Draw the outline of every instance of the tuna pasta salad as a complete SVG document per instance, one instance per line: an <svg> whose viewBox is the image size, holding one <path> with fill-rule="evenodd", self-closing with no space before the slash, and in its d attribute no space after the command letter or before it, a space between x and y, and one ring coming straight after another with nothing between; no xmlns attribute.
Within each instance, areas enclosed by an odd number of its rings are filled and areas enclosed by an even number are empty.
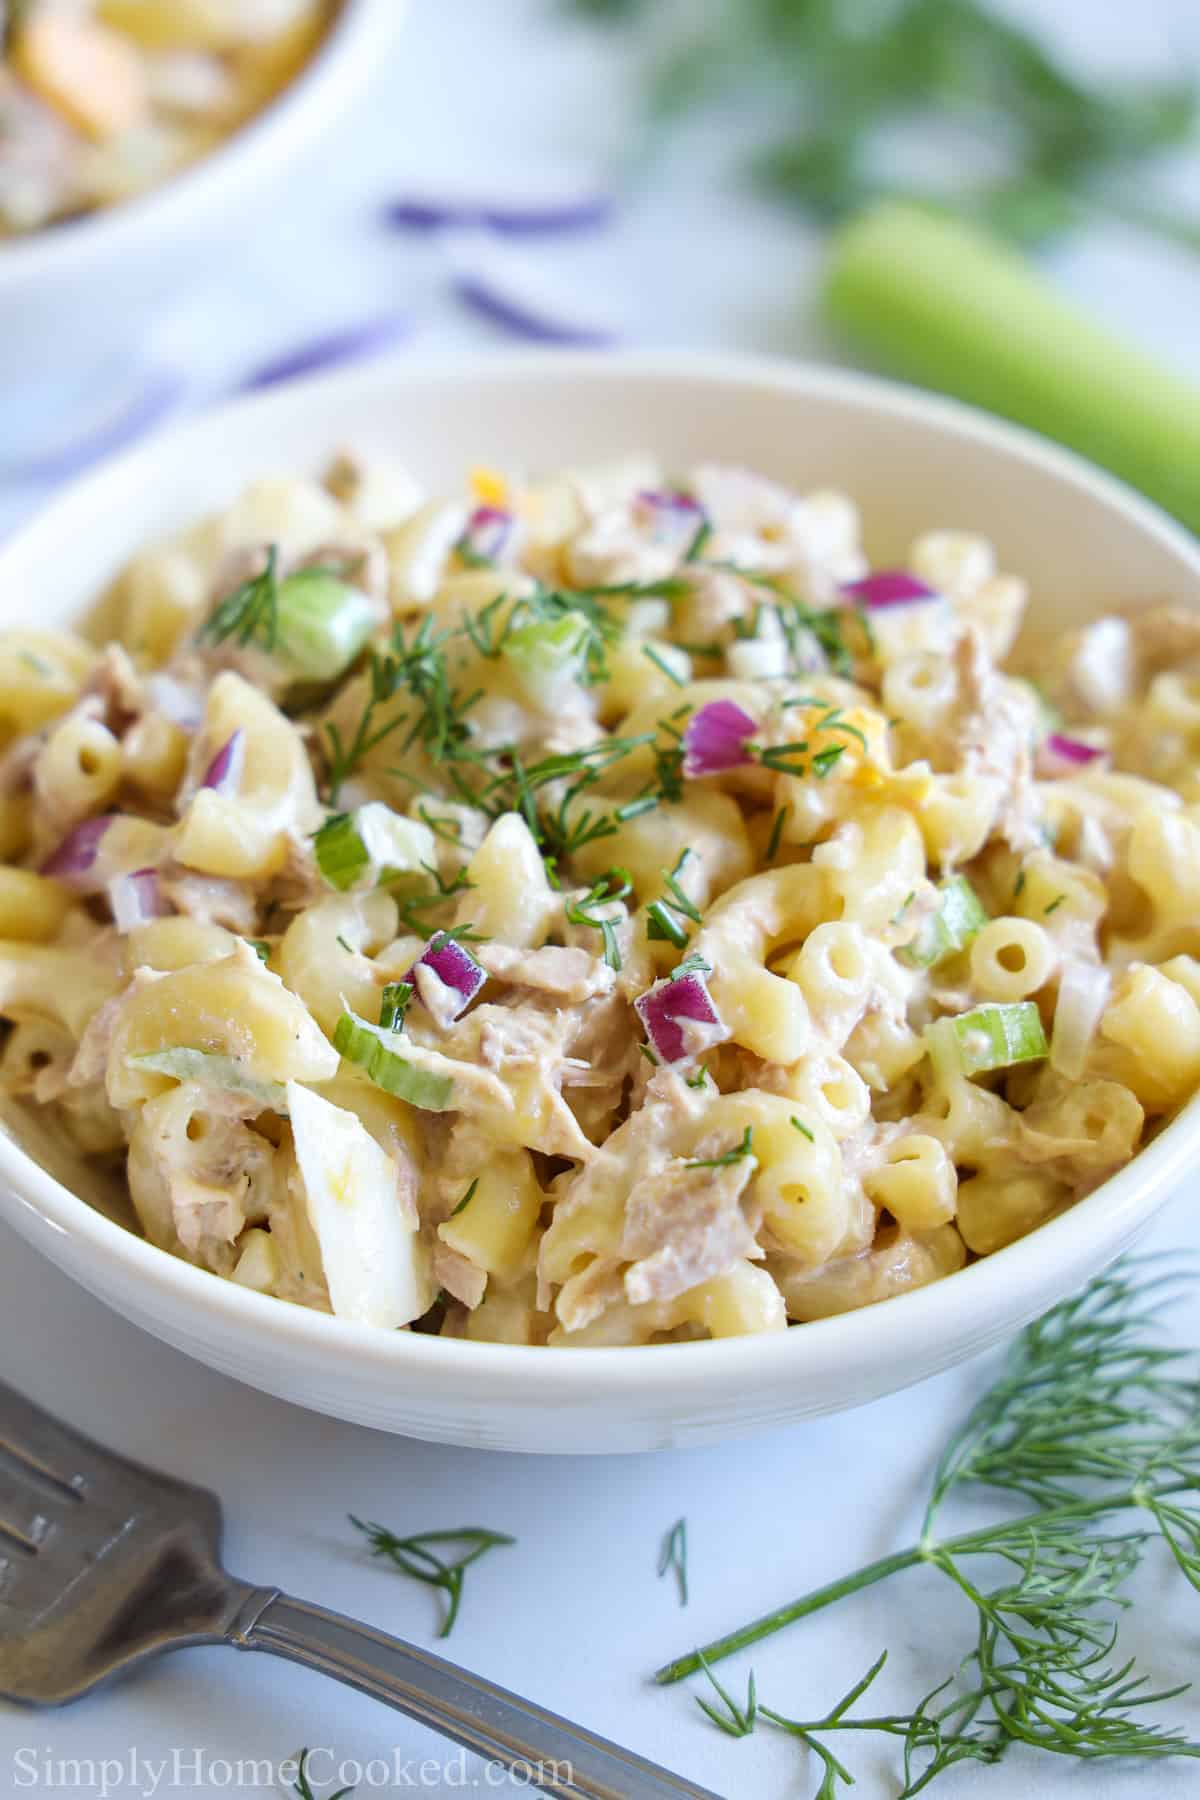
<svg viewBox="0 0 1200 1800"><path fill-rule="evenodd" d="M1012 657L1027 592L980 538L941 528L916 537L899 567L867 566L853 500L711 462L672 475L642 459L542 479L481 467L457 497L428 497L399 468L347 454L318 482L259 481L224 512L135 557L101 603L94 639L31 626L0 637L0 1016L0 1086L125 1180L143 1232L160 1248L261 1293L378 1327L539 1346L621 1346L772 1331L873 1303L952 1273L1049 1221L1119 1169L1200 1083L1198 618L1148 603L1040 650L1036 683Z"/></svg>
<svg viewBox="0 0 1200 1800"><path fill-rule="evenodd" d="M205 155L270 102L314 54L337 11L336 0L0 0L0 238L26 232L138 195Z"/></svg>

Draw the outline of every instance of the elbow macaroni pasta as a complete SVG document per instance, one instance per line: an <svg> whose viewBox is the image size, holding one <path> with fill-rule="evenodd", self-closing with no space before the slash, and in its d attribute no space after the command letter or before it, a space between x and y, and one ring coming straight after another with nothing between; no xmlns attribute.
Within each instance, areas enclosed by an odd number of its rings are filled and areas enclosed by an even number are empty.
<svg viewBox="0 0 1200 1800"><path fill-rule="evenodd" d="M533 481L481 466L463 496L426 495L404 471L341 457L326 483L267 477L221 514L136 557L112 591L121 647L25 628L0 634L0 1020L0 1087L57 1113L82 1155L125 1155L133 1206L151 1242L262 1294L349 1316L364 1282L376 1307L452 1336L559 1348L642 1344L768 1332L887 1299L999 1250L1087 1195L1200 1087L1200 704L1200 628L1159 608L1102 623L1039 657L1040 694L1011 666L1026 592L984 539L941 528L916 537L906 563L913 598L874 609L853 503L706 463L676 489L645 459Z"/></svg>

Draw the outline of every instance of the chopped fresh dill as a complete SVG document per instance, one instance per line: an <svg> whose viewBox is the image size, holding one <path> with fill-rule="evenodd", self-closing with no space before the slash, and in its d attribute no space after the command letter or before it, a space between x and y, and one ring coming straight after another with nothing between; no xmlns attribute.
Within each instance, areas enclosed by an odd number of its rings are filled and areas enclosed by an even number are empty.
<svg viewBox="0 0 1200 1800"><path fill-rule="evenodd" d="M764 860L768 863L773 863L778 852L784 827L791 810L790 804L785 804L779 808L774 817L770 834L764 854Z"/></svg>
<svg viewBox="0 0 1200 1800"><path fill-rule="evenodd" d="M660 1059L650 1046L643 1042L638 1045L639 1051L643 1058L653 1066L659 1066Z"/></svg>
<svg viewBox="0 0 1200 1800"><path fill-rule="evenodd" d="M339 932L336 937L336 941L345 953L349 954L355 954L353 948Z"/></svg>
<svg viewBox="0 0 1200 1800"><path fill-rule="evenodd" d="M792 1127L810 1142L815 1142L815 1138L813 1132L797 1116L791 1115L789 1121Z"/></svg>
<svg viewBox="0 0 1200 1800"><path fill-rule="evenodd" d="M649 644L642 644L642 654L657 667L664 676L675 686L681 688L686 687L686 680L675 671L656 648Z"/></svg>
<svg viewBox="0 0 1200 1800"><path fill-rule="evenodd" d="M1018 898L1023 891L1026 884L1026 873L1024 869L1021 869L1018 874L1014 885L1013 894L1014 899Z"/></svg>
<svg viewBox="0 0 1200 1800"><path fill-rule="evenodd" d="M668 978L673 981L685 976L694 974L703 976L712 973L712 966L702 957L697 953L692 953L686 957L677 965Z"/></svg>
<svg viewBox="0 0 1200 1800"><path fill-rule="evenodd" d="M706 516L702 516L693 537L686 550L683 559L685 563L694 563L699 559L713 536L713 529L710 521Z"/></svg>
<svg viewBox="0 0 1200 1800"><path fill-rule="evenodd" d="M600 930L602 936L604 961L617 973L621 970L622 960L617 937L617 926L624 920L624 912L616 915L597 911L600 906L622 901L632 892L632 884L625 870L612 869L599 879L583 897L568 901L563 911L567 924Z"/></svg>
<svg viewBox="0 0 1200 1800"><path fill-rule="evenodd" d="M940 1454L917 1542L769 1613L657 1671L660 1683L704 1671L727 1708L727 1716L700 1702L711 1722L739 1737L749 1709L737 1709L711 1673L711 1664L902 1570L920 1567L945 1577L975 1614L973 1648L911 1711L861 1716L852 1710L885 1666L884 1654L823 1717L798 1719L758 1703L757 1716L802 1741L823 1763L825 1800L853 1779L824 1739L845 1730L898 1739L907 1797L961 1762L995 1763L1012 1744L1075 1758L1200 1756L1200 1747L1176 1728L1144 1717L1144 1710L1183 1693L1185 1683L1157 1692L1118 1647L1117 1622L1128 1582L1157 1536L1188 1583L1200 1590L1200 1418L1195 1362L1163 1345L1158 1333L1163 1307L1194 1291L1195 1269L1181 1273L1162 1257L1121 1261L1023 1331L999 1380L978 1401ZM974 1516L968 1530L946 1532L942 1509L962 1492L972 1498ZM992 1522L979 1523L981 1493L993 1498Z"/></svg>
<svg viewBox="0 0 1200 1800"><path fill-rule="evenodd" d="M1067 897L1066 893L1060 893L1043 908L1043 916L1047 916L1053 913L1066 901Z"/></svg>
<svg viewBox="0 0 1200 1800"><path fill-rule="evenodd" d="M266 963L269 959L271 947L267 940L247 938L246 942L262 962Z"/></svg>
<svg viewBox="0 0 1200 1800"><path fill-rule="evenodd" d="M727 1735L736 1738L743 1738L752 1734L756 1726L758 1709L755 1673L751 1670L748 1678L746 1705L740 1708L714 1673L702 1653L698 1652L701 1667L726 1710L722 1714L715 1705L698 1696L696 1702L712 1723Z"/></svg>
<svg viewBox="0 0 1200 1800"><path fill-rule="evenodd" d="M461 843L462 826L460 821L448 816L431 814L423 802L418 805L418 816L438 838L458 847Z"/></svg>
<svg viewBox="0 0 1200 1800"><path fill-rule="evenodd" d="M201 640L219 644L233 637L244 648L256 643L269 652L275 650L278 627L279 582L277 573L279 556L278 544L269 547L264 569L240 585L218 605L197 634Z"/></svg>
<svg viewBox="0 0 1200 1800"><path fill-rule="evenodd" d="M681 1517L665 1535L656 1571L660 1579L673 1570L677 1581L680 1605L685 1608L688 1603L688 1551L686 1518Z"/></svg>
<svg viewBox="0 0 1200 1800"><path fill-rule="evenodd" d="M679 879L689 861L696 853L685 847L671 872L662 871L666 893L647 906L647 936L653 940L670 942L678 948L683 948L688 940L688 931L675 914L695 924L700 923L702 915L681 886Z"/></svg>
<svg viewBox="0 0 1200 1800"><path fill-rule="evenodd" d="M743 1159L754 1157L752 1132L754 1127L747 1126L739 1144L720 1155L712 1158L690 1160L684 1165L689 1168L721 1168L731 1166Z"/></svg>
<svg viewBox="0 0 1200 1800"><path fill-rule="evenodd" d="M825 779L840 760L845 752L845 745L835 745L823 749L812 756L811 763L814 774L820 779Z"/></svg>
<svg viewBox="0 0 1200 1800"><path fill-rule="evenodd" d="M685 1078L685 1085L690 1088L699 1090L705 1088L710 1078L706 1065L700 1064L694 1074Z"/></svg>
<svg viewBox="0 0 1200 1800"><path fill-rule="evenodd" d="M474 1197L479 1185L479 1178L475 1176L449 1216L453 1218L462 1212Z"/></svg>
<svg viewBox="0 0 1200 1800"><path fill-rule="evenodd" d="M516 1540L511 1536L481 1528L470 1527L438 1530L402 1538L397 1537L383 1526L349 1515L350 1523L367 1538L372 1556L384 1556L400 1571L429 1585L442 1589L447 1597L446 1613L438 1635L443 1638L450 1635L459 1612L464 1576L467 1569L492 1548L514 1545ZM462 1554L453 1561L446 1561L431 1545L466 1545Z"/></svg>

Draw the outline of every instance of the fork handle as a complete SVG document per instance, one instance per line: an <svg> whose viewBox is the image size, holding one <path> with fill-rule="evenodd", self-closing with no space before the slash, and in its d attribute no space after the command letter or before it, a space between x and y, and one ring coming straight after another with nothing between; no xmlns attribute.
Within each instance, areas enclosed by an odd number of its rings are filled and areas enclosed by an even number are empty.
<svg viewBox="0 0 1200 1800"><path fill-rule="evenodd" d="M428 1652L337 1613L267 1588L247 1589L245 1600L226 1638L239 1648L273 1653L333 1677L389 1705L486 1758L527 1775L532 1769L534 1788L562 1800L721 1800L718 1796L489 1681Z"/></svg>

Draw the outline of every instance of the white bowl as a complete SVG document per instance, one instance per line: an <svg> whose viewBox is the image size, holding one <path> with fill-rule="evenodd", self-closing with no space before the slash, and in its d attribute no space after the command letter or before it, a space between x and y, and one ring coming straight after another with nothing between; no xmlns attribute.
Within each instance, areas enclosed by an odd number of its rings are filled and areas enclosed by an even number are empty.
<svg viewBox="0 0 1200 1800"><path fill-rule="evenodd" d="M1003 565L1031 577L1035 608L1061 626L1146 595L1200 608L1200 549L1179 528L1116 482L1032 436L951 403L843 372L718 357L531 355L419 365L397 362L290 387L209 416L126 456L73 488L0 552L4 622L71 620L138 546L231 499L245 479L268 470L311 470L343 443L393 451L431 484L457 484L472 461L521 462L545 468L646 447L677 468L705 454L740 460L794 483L843 486L862 502L873 555L894 560L919 528L949 524L981 530L997 543ZM475 1446L542 1452L630 1451L711 1441L854 1405L907 1385L995 1343L1089 1278L1142 1230L1200 1151L1200 1103L1194 1102L1127 1168L1071 1210L1018 1243L935 1285L864 1310L761 1338L613 1350L552 1350L459 1342L355 1326L250 1292L167 1256L115 1221L97 1178L34 1122L15 1120L0 1139L0 1214L83 1285L146 1329L221 1371L314 1409L402 1434Z"/></svg>
<svg viewBox="0 0 1200 1800"><path fill-rule="evenodd" d="M133 344L170 295L216 264L216 248L234 244L251 231L284 180L303 170L303 160L344 115L382 63L405 9L405 0L344 0L343 11L316 55L274 102L197 164L141 196L46 230L0 241L0 385L34 379L61 366L65 344L76 358L81 345L92 357Z"/></svg>

